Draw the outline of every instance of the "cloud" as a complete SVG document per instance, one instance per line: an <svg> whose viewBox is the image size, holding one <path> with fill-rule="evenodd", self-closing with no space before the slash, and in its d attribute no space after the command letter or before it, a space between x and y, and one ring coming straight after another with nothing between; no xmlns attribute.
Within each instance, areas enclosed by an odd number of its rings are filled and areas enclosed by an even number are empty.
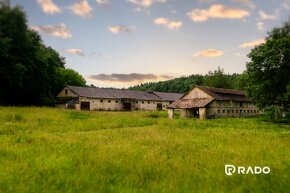
<svg viewBox="0 0 290 193"><path fill-rule="evenodd" d="M96 0L96 3L102 6L106 6L110 4L110 0Z"/></svg>
<svg viewBox="0 0 290 193"><path fill-rule="evenodd" d="M133 11L133 12L144 13L147 15L150 15L151 13L149 9L145 7L136 7L138 8L134 8Z"/></svg>
<svg viewBox="0 0 290 193"><path fill-rule="evenodd" d="M187 13L188 17L189 17L195 22L204 22L211 18L228 19L241 19L245 17L250 15L248 11L238 8L232 8L223 6L225 5L218 4L214 4L208 9L194 9L190 12Z"/></svg>
<svg viewBox="0 0 290 193"><path fill-rule="evenodd" d="M277 10L276 13L271 15L266 13L263 11L259 11L259 15L261 20L274 20L278 19L279 15Z"/></svg>
<svg viewBox="0 0 290 193"><path fill-rule="evenodd" d="M219 57L224 55L224 52L220 50L210 49L205 49L207 50L203 50L194 54L193 56L196 57Z"/></svg>
<svg viewBox="0 0 290 193"><path fill-rule="evenodd" d="M106 74L90 75L88 78L92 80L100 81L105 82L117 82L117 83L121 82L125 83L132 82L141 82L150 80L152 81L163 80L167 80L175 78L173 76L165 75L146 74L133 73L127 74L118 74L112 73L114 74Z"/></svg>
<svg viewBox="0 0 290 193"><path fill-rule="evenodd" d="M48 14L60 13L61 11L61 9L55 4L54 4L52 0L37 0L38 5L39 4L43 11L44 12Z"/></svg>
<svg viewBox="0 0 290 193"><path fill-rule="evenodd" d="M78 49L68 49L64 51L67 53L72 54L76 54L82 56L84 56L85 55L82 50Z"/></svg>
<svg viewBox="0 0 290 193"><path fill-rule="evenodd" d="M250 42L246 42L239 45L239 47L244 48L253 47L264 43L265 41L265 39L257 39L259 40L255 40Z"/></svg>
<svg viewBox="0 0 290 193"><path fill-rule="evenodd" d="M126 1L137 5L139 6L148 7L149 7L154 3L159 3L157 2L162 3L164 3L168 1L166 0L128 0Z"/></svg>
<svg viewBox="0 0 290 193"><path fill-rule="evenodd" d="M256 8L256 5L252 2L250 1L252 0L233 0L233 1L246 6L251 8L254 9Z"/></svg>
<svg viewBox="0 0 290 193"><path fill-rule="evenodd" d="M108 26L107 30L108 28L108 32L109 31L112 33L117 34L123 32L128 32L126 33L132 32L135 28L134 26L118 25L114 25L112 26Z"/></svg>
<svg viewBox="0 0 290 193"><path fill-rule="evenodd" d="M177 30L182 26L182 22L180 21L171 21L168 19L160 17L161 18L156 18L154 21L155 24L164 26L165 27L171 30Z"/></svg>
<svg viewBox="0 0 290 193"><path fill-rule="evenodd" d="M257 25L257 29L263 31L265 29L264 24L263 22L258 22Z"/></svg>
<svg viewBox="0 0 290 193"><path fill-rule="evenodd" d="M79 0L79 2L74 4L75 5L70 6L69 9L75 14L82 17L87 18L91 17L92 15L93 10L91 6L89 4L87 0Z"/></svg>
<svg viewBox="0 0 290 193"><path fill-rule="evenodd" d="M68 39L72 37L72 35L69 30L66 26L66 25L62 23L58 25L54 25L38 26L32 26L31 28L36 31L40 32L56 37L64 39Z"/></svg>

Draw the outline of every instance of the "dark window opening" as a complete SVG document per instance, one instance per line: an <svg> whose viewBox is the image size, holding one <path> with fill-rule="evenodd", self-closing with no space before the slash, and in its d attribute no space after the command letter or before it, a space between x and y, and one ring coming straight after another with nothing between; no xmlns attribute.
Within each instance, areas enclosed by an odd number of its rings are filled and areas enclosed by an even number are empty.
<svg viewBox="0 0 290 193"><path fill-rule="evenodd" d="M114 102L118 103L120 101L117 100Z"/></svg>
<svg viewBox="0 0 290 193"><path fill-rule="evenodd" d="M100 100L101 103L103 103L103 100Z"/></svg>
<svg viewBox="0 0 290 193"><path fill-rule="evenodd" d="M220 114L220 109L218 109L218 113Z"/></svg>
<svg viewBox="0 0 290 193"><path fill-rule="evenodd" d="M108 103L111 103L111 100L108 100Z"/></svg>
<svg viewBox="0 0 290 193"><path fill-rule="evenodd" d="M65 89L65 95L69 94L68 93L68 89Z"/></svg>

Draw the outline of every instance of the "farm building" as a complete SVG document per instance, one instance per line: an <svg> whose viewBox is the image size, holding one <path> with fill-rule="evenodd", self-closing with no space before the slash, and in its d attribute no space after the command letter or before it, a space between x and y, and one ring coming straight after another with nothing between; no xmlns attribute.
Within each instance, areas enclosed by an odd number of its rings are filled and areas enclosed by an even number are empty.
<svg viewBox="0 0 290 193"><path fill-rule="evenodd" d="M128 110L126 111L135 110L160 110L167 109L168 105L177 100L182 96L182 94L172 93L153 92L139 91L135 91L124 89L98 88L85 87L67 86L58 94L57 99L58 106L61 107L82 110L108 110L117 111Z"/></svg>
<svg viewBox="0 0 290 193"><path fill-rule="evenodd" d="M174 102L168 106L168 118L174 118L174 110L176 109L180 110L180 117L196 117L201 119L223 117L233 117L252 116L260 114L260 110L256 107L254 102L248 99L243 91L227 89L220 88L216 88L201 86L197 86L185 94L178 100Z"/></svg>

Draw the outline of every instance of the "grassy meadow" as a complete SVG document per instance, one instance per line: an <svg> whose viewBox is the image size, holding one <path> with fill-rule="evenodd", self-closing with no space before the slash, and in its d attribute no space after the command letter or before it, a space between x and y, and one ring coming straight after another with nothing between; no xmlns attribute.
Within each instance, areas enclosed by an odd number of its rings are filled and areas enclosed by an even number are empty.
<svg viewBox="0 0 290 193"><path fill-rule="evenodd" d="M210 192L259 192L263 193L274 192L290 192L290 125L277 125L264 122L262 118L229 118L208 120L186 119L167 119L167 112L84 112L69 110L49 108L17 107L0 107L0 193L34 193L39 192L43 193L88 192L96 193L101 192L112 192L123 193L128 192L145 193ZM270 174L250 175L237 175L227 176L224 172L224 164L229 164L245 166L268 166L272 169Z"/></svg>

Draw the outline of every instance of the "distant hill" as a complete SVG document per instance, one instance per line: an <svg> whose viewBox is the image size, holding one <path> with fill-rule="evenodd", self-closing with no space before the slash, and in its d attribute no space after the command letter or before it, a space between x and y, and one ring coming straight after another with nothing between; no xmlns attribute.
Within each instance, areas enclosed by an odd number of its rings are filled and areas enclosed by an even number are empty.
<svg viewBox="0 0 290 193"><path fill-rule="evenodd" d="M130 90L147 91L152 90L150 91L171 92L180 93L184 93L191 89L193 86L198 85L223 88L242 90L245 90L247 82L247 76L246 72L239 74L224 74L222 69L218 68L218 69L205 75L193 75L172 79L173 80L155 82L145 83L135 86L129 87Z"/></svg>

